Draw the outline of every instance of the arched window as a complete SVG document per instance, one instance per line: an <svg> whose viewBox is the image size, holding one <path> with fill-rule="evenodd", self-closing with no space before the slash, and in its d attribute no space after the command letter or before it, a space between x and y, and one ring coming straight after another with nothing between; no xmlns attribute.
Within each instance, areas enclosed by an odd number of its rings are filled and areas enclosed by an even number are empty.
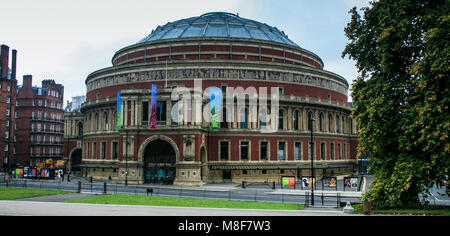
<svg viewBox="0 0 450 236"><path fill-rule="evenodd" d="M80 122L78 124L78 137L82 137L83 135L83 124L84 123Z"/></svg>
<svg viewBox="0 0 450 236"><path fill-rule="evenodd" d="M293 117L293 124L294 130L299 130L299 112L297 109L295 112L294 110Z"/></svg>
<svg viewBox="0 0 450 236"><path fill-rule="evenodd" d="M339 133L340 133L340 123L339 125L340 121L339 116L337 116L336 119L336 132Z"/></svg>
<svg viewBox="0 0 450 236"><path fill-rule="evenodd" d="M328 120L328 131L330 132L334 132L332 128L332 124L334 123L332 123L333 119L333 116L330 114L329 113Z"/></svg>
<svg viewBox="0 0 450 236"><path fill-rule="evenodd" d="M104 115L104 125L105 131L108 131L109 129L109 125L108 112L104 112L103 117Z"/></svg>
<svg viewBox="0 0 450 236"><path fill-rule="evenodd" d="M259 125L260 129L265 129L265 128L267 125L267 121L268 117L267 110L266 108L261 108L259 111Z"/></svg>
<svg viewBox="0 0 450 236"><path fill-rule="evenodd" d="M95 115L94 121L95 119L95 125L94 130L97 131L99 130L99 116L97 112Z"/></svg>
<svg viewBox="0 0 450 236"><path fill-rule="evenodd" d="M324 117L323 113L320 113L319 116L319 129L320 131L324 131Z"/></svg>
<svg viewBox="0 0 450 236"><path fill-rule="evenodd" d="M242 108L239 113L240 119L240 128L244 128L247 129L248 127L248 112L247 108Z"/></svg>
<svg viewBox="0 0 450 236"><path fill-rule="evenodd" d="M307 124L308 130L311 130L312 126L313 113L311 111L309 112L308 113L308 126Z"/></svg>

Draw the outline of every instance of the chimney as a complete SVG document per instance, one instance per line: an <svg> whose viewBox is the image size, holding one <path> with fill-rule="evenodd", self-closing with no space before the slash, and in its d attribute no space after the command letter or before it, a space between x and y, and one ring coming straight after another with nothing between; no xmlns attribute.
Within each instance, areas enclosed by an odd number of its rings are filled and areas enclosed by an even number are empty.
<svg viewBox="0 0 450 236"><path fill-rule="evenodd" d="M0 57L1 73L0 78L7 78L8 74L9 55L9 47L5 45L1 45L0 48Z"/></svg>
<svg viewBox="0 0 450 236"><path fill-rule="evenodd" d="M23 88L30 88L31 90L32 86L32 75L24 75L23 78Z"/></svg>
<svg viewBox="0 0 450 236"><path fill-rule="evenodd" d="M17 50L13 49L12 52L12 61L11 64L12 62L11 70L12 68L11 78L12 80L16 80L16 66L17 54Z"/></svg>

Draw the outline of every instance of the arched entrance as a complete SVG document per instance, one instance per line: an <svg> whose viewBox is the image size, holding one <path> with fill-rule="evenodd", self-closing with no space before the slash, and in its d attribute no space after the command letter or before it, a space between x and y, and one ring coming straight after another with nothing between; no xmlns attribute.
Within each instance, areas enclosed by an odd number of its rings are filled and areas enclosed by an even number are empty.
<svg viewBox="0 0 450 236"><path fill-rule="evenodd" d="M145 183L153 183L168 184L172 184L175 179L176 175L176 153L173 147L169 142L160 139L156 139L158 140L151 141L146 147L143 154L144 170L144 179Z"/></svg>
<svg viewBox="0 0 450 236"><path fill-rule="evenodd" d="M71 173L73 173L75 175L80 175L81 168L80 167L82 159L82 149L78 148L71 152L70 159Z"/></svg>

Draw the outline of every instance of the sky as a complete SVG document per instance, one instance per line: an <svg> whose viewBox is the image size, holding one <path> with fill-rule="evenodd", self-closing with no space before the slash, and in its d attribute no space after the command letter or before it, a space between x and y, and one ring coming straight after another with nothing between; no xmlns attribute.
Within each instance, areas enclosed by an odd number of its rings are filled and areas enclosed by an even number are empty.
<svg viewBox="0 0 450 236"><path fill-rule="evenodd" d="M111 59L115 52L124 47L134 44L152 32L157 26L178 20L217 11L236 13L241 17L262 22L282 30L297 44L321 57L325 65L324 69L341 75L351 84L358 74L354 61L340 57L348 41L344 33L344 29L350 20L349 10L355 5L358 9L369 5L369 0L227 0L166 0L162 1L146 0L35 0L3 0L0 4L2 11L0 15L0 44L6 44L12 49L18 50L17 61L17 82L21 86L23 75L33 75L33 86L41 86L41 80L52 79L64 85L64 104L74 96L86 95L85 79L90 73L111 66Z"/></svg>

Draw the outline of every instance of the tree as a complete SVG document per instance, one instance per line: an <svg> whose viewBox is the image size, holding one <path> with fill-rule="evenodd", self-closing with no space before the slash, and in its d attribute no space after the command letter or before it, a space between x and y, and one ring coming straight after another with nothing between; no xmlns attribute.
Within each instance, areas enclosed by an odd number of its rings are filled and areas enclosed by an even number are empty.
<svg viewBox="0 0 450 236"><path fill-rule="evenodd" d="M362 8L363 19L356 8L350 9L351 19L344 31L349 41L341 56L355 60L360 76L353 82L352 97L355 107L352 116L358 119L360 140L358 151L362 154L371 154L371 167L374 177L370 191L365 195L365 199L370 201L377 207L401 207L420 204L420 193L426 193L433 184L448 176L450 151L449 137L450 131L450 116L449 112L450 96L449 64L450 60L449 46L450 24L450 2L446 0L382 0L377 2L371 2L370 7Z"/></svg>

